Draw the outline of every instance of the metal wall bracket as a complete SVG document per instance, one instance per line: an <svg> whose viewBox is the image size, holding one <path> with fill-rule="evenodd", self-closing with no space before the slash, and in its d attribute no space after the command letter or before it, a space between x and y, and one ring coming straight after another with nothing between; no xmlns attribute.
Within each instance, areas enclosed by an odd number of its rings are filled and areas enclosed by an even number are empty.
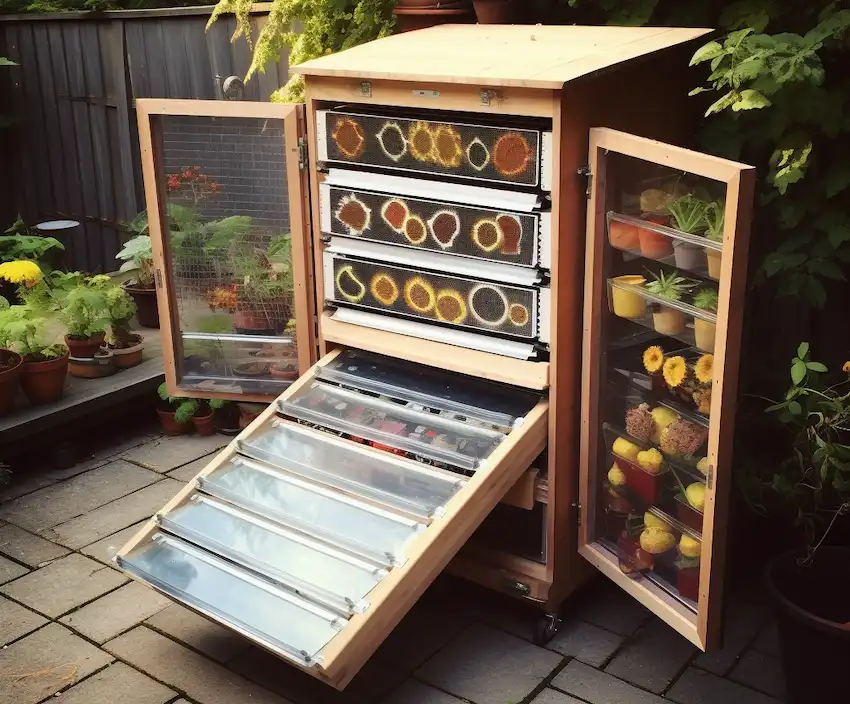
<svg viewBox="0 0 850 704"><path fill-rule="evenodd" d="M494 101L499 97L497 91L489 89L480 89L480 97L481 105L488 106L492 105Z"/></svg>
<svg viewBox="0 0 850 704"><path fill-rule="evenodd" d="M371 82L364 81L359 84L359 95L362 97L372 97L372 86Z"/></svg>

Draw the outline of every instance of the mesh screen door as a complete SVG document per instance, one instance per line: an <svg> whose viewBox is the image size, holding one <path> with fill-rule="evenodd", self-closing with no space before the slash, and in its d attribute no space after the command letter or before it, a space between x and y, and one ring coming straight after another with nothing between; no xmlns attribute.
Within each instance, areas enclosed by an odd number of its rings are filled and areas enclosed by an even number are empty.
<svg viewBox="0 0 850 704"><path fill-rule="evenodd" d="M167 381L173 395L259 400L275 398L315 360L312 326L312 299L306 286L309 256L305 175L299 163L299 141L304 127L303 106L240 102L165 100L139 100L137 104L150 229L158 278L157 287Z"/></svg>

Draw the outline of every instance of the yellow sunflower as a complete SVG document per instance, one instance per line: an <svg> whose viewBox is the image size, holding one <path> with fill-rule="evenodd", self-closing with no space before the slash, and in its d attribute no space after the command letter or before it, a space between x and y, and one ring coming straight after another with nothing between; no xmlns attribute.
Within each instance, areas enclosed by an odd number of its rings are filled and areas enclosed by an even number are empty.
<svg viewBox="0 0 850 704"><path fill-rule="evenodd" d="M646 349L643 354L643 363L646 370L650 373L656 373L661 370L664 360L664 353L661 347L656 345Z"/></svg>
<svg viewBox="0 0 850 704"><path fill-rule="evenodd" d="M848 373L850 373L850 361L846 361L843 366L842 368L843 372Z"/></svg>
<svg viewBox="0 0 850 704"><path fill-rule="evenodd" d="M687 366L684 358L680 356L673 356L665 360L663 366L663 376L666 383L671 387L677 387L681 385L687 376Z"/></svg>
<svg viewBox="0 0 850 704"><path fill-rule="evenodd" d="M38 265L31 261L20 260L0 264L0 279L4 279L12 283L19 284L30 283L39 281L42 277L42 273Z"/></svg>
<svg viewBox="0 0 850 704"><path fill-rule="evenodd" d="M711 383L713 379L713 354L705 354L700 357L694 366L695 377L702 383Z"/></svg>

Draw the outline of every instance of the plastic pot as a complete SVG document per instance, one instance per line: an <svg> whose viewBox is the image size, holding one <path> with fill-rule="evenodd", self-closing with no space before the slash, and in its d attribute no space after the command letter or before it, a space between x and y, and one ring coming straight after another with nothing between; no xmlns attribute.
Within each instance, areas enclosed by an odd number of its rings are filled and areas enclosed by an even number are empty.
<svg viewBox="0 0 850 704"><path fill-rule="evenodd" d="M116 370L113 361L113 356L111 351L98 351L94 357L82 358L77 358L73 356L69 357L68 371L73 377L91 379L104 377L114 374Z"/></svg>
<svg viewBox="0 0 850 704"><path fill-rule="evenodd" d="M713 353L715 344L716 324L708 321L703 320L698 318L694 318L695 341L696 347L705 352L709 353Z"/></svg>
<svg viewBox="0 0 850 704"><path fill-rule="evenodd" d="M786 682L787 704L807 704L847 701L847 666L850 658L850 547L822 546L816 551L812 563L802 567L798 565L799 552L783 553L769 564L766 571L766 584L775 606L780 650Z"/></svg>
<svg viewBox="0 0 850 704"><path fill-rule="evenodd" d="M608 231L609 242L613 247L623 250L632 251L639 250L640 246L638 227L634 225L615 220L611 220L609 224Z"/></svg>
<svg viewBox="0 0 850 704"><path fill-rule="evenodd" d="M615 455L613 460L626 476L626 486L644 501L650 504L658 503L663 485L663 477L667 470L663 470L656 473L650 472L636 463L619 456Z"/></svg>
<svg viewBox="0 0 850 704"><path fill-rule="evenodd" d="M646 312L646 301L640 294L613 286L612 285L611 290L613 311L616 316L627 318L641 318L645 316ZM617 276L612 281L633 286L642 286L645 282L645 278L641 276L633 275Z"/></svg>
<svg viewBox="0 0 850 704"><path fill-rule="evenodd" d="M703 247L687 242L679 241L675 241L673 245L675 265L679 268L693 271L701 269L704 266L706 259L705 251Z"/></svg>
<svg viewBox="0 0 850 704"><path fill-rule="evenodd" d="M101 332L89 337L83 338L78 338L67 335L64 338L65 342L69 349L71 357L79 359L88 358L93 358L100 348L104 341L105 334Z"/></svg>
<svg viewBox="0 0 850 704"><path fill-rule="evenodd" d="M0 363L2 363L2 371L0 371L0 416L5 415L13 408L21 376L23 372L23 356L10 350L0 349Z"/></svg>
<svg viewBox="0 0 850 704"><path fill-rule="evenodd" d="M239 413L239 426L242 430L245 428L259 416L266 407L266 404L250 403L238 403Z"/></svg>
<svg viewBox="0 0 850 704"><path fill-rule="evenodd" d="M68 368L69 355L67 351L63 356L41 362L24 362L22 375L20 379L21 388L31 403L35 405L43 404L57 401L63 396L65 381Z"/></svg>
<svg viewBox="0 0 850 704"><path fill-rule="evenodd" d="M719 280L721 274L722 252L715 250L706 248L705 252L706 254L708 266L708 273L710 277Z"/></svg>
<svg viewBox="0 0 850 704"><path fill-rule="evenodd" d="M661 306L658 310L653 312L653 322L655 330L661 334L672 336L683 333L685 329L685 317L683 312L676 309L665 306Z"/></svg>
<svg viewBox="0 0 850 704"><path fill-rule="evenodd" d="M142 327L158 329L160 327L159 314L157 304L156 290L153 288L144 288L125 285L125 289L135 302L137 307L136 318L138 322Z"/></svg>
<svg viewBox="0 0 850 704"><path fill-rule="evenodd" d="M213 421L213 414L212 409L207 408L206 411L207 411L206 415L199 416L197 415L192 417L192 422L198 435L203 436L212 436L215 432Z"/></svg>
<svg viewBox="0 0 850 704"><path fill-rule="evenodd" d="M510 24L517 21L516 7L513 0L473 0L473 5L478 23L483 24Z"/></svg>
<svg viewBox="0 0 850 704"><path fill-rule="evenodd" d="M188 433L190 428L190 423L180 423L176 420L174 411L158 408L157 411L161 426L164 432L169 435L182 435Z"/></svg>
<svg viewBox="0 0 850 704"><path fill-rule="evenodd" d="M647 228L639 227L638 232L641 255L645 257L658 260L663 259L673 254L673 247L672 240L664 234L659 233ZM667 222L666 218L659 216L644 216L642 219L656 224L663 225Z"/></svg>

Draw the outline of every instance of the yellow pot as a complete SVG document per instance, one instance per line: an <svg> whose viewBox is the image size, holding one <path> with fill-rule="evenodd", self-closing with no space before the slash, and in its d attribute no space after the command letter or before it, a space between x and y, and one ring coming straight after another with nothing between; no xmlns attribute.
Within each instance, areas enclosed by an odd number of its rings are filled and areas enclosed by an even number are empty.
<svg viewBox="0 0 850 704"><path fill-rule="evenodd" d="M694 319L695 339L695 344L701 350L708 353L713 353L715 344L716 324L697 318Z"/></svg>
<svg viewBox="0 0 850 704"><path fill-rule="evenodd" d="M722 252L715 250L706 248L706 253L708 265L708 273L710 277L719 280L720 278L721 272Z"/></svg>
<svg viewBox="0 0 850 704"><path fill-rule="evenodd" d="M653 322L656 331L662 334L669 335L677 335L683 333L685 329L685 316L683 312L676 309L665 306L661 306L659 310L653 313Z"/></svg>
<svg viewBox="0 0 850 704"><path fill-rule="evenodd" d="M613 286L611 287L613 310L615 315L626 318L641 318L645 316L646 312L646 301L640 294ZM642 286L645 282L645 278L638 275L623 275L625 276L614 277L612 281L633 286Z"/></svg>

